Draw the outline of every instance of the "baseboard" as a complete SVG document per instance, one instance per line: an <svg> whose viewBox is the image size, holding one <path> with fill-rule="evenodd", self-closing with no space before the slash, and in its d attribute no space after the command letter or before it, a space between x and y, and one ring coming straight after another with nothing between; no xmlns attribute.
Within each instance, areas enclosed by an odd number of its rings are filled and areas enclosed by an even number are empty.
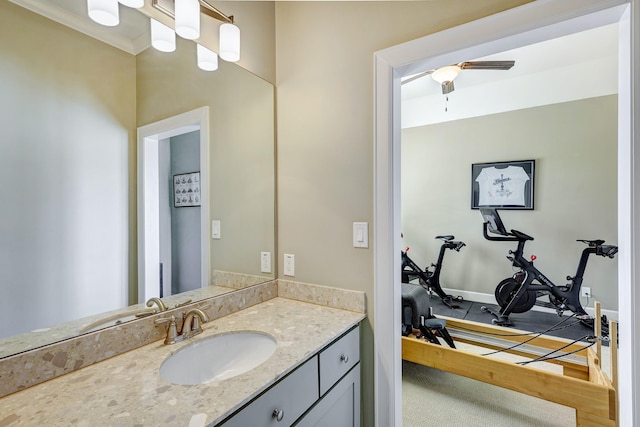
<svg viewBox="0 0 640 427"><path fill-rule="evenodd" d="M455 289L447 288L442 289L447 293L456 296L460 296L465 300L489 304L496 304L495 298L493 294L489 294ZM613 310L601 309L601 314L606 315L608 319L618 321L618 311ZM551 313L555 313L555 310L544 307L534 306L532 310ZM596 313L594 307L585 306L585 311L592 316ZM594 301L588 301L591 303Z"/></svg>

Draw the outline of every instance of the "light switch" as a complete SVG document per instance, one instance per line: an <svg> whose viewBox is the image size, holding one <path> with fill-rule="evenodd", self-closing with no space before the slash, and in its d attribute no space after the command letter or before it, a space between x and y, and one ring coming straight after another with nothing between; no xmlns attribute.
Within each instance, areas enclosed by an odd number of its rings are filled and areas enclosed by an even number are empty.
<svg viewBox="0 0 640 427"><path fill-rule="evenodd" d="M284 275L289 276L295 276L295 255L291 254L284 254Z"/></svg>
<svg viewBox="0 0 640 427"><path fill-rule="evenodd" d="M353 222L353 246L357 248L368 248L368 222Z"/></svg>
<svg viewBox="0 0 640 427"><path fill-rule="evenodd" d="M221 237L221 224L220 220L213 220L212 223L212 238L215 239L220 239Z"/></svg>
<svg viewBox="0 0 640 427"><path fill-rule="evenodd" d="M271 273L271 252L261 252L261 272L264 273Z"/></svg>

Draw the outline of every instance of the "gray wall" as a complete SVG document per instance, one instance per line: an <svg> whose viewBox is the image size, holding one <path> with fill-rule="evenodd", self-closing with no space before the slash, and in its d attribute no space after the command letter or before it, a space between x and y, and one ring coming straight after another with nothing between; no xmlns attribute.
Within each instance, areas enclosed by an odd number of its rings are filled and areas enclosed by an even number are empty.
<svg viewBox="0 0 640 427"><path fill-rule="evenodd" d="M402 227L405 245L411 246L410 257L424 268L436 261L439 246L434 237L439 234L452 234L468 244L460 253L449 251L446 256L441 281L445 287L492 295L499 281L514 274L510 264L505 258L509 249L516 249L513 243L486 241L482 235L482 219L479 212L470 208L471 163L536 159L535 192L535 211L499 211L507 229L516 229L531 235L535 240L526 244L525 256L536 254L536 267L558 285L564 285L566 276L575 274L580 254L585 245L575 239L603 239L612 244L617 244L617 96L606 96L402 130ZM592 288L591 307L595 298L602 303L603 309L617 310L617 260L592 256L589 261L583 284Z"/></svg>
<svg viewBox="0 0 640 427"><path fill-rule="evenodd" d="M201 284L201 254L200 239L201 210L199 206L177 208L171 202L171 275L172 279L171 286L173 294L200 288ZM200 167L200 132L196 131L170 138L171 165L168 185L169 193L172 194L173 187L171 177L177 174L198 172Z"/></svg>

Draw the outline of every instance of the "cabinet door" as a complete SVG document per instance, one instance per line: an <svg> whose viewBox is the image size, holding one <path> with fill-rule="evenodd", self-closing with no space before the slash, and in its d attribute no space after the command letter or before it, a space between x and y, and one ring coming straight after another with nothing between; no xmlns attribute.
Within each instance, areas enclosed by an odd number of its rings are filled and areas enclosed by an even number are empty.
<svg viewBox="0 0 640 427"><path fill-rule="evenodd" d="M359 347L360 343L359 332L359 327L356 327L324 350L320 352L319 356L320 364L320 395L323 396L337 381L357 364L360 360Z"/></svg>
<svg viewBox="0 0 640 427"><path fill-rule="evenodd" d="M290 426L319 398L318 369L318 358L314 357L298 368L231 418L221 424L225 427L282 427Z"/></svg>
<svg viewBox="0 0 640 427"><path fill-rule="evenodd" d="M361 423L360 418L360 365L359 363L323 397L296 425L298 427L359 427Z"/></svg>

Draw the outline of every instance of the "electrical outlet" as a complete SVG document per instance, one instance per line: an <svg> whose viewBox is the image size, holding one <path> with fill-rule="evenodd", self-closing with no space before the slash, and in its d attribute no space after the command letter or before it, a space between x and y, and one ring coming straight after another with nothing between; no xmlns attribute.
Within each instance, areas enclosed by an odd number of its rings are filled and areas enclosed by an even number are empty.
<svg viewBox="0 0 640 427"><path fill-rule="evenodd" d="M291 254L284 254L284 275L289 276L295 276L295 255Z"/></svg>
<svg viewBox="0 0 640 427"><path fill-rule="evenodd" d="M581 290L581 296L586 297L591 297L591 291L590 287L582 287Z"/></svg>
<svg viewBox="0 0 640 427"><path fill-rule="evenodd" d="M264 273L271 273L271 252L261 252L261 272Z"/></svg>

